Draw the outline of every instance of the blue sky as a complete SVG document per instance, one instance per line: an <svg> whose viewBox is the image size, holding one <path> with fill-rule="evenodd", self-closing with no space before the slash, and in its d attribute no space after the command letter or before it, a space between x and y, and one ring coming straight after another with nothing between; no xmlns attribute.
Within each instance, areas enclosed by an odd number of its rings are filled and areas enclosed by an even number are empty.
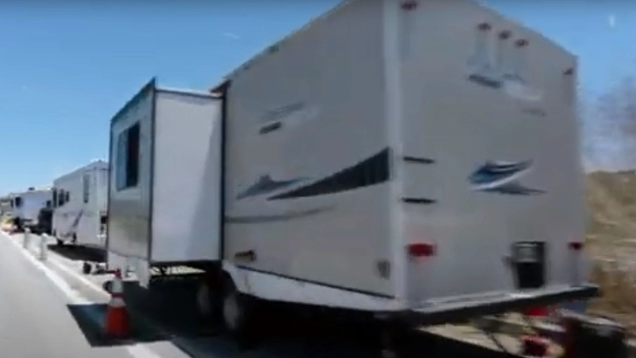
<svg viewBox="0 0 636 358"><path fill-rule="evenodd" d="M108 145L108 123L110 118L147 80L156 75L162 85L206 90L225 74L263 48L333 5L337 0L289 1L262 1L246 0L224 1L142 1L106 0L86 1L49 1L4 2L0 4L0 126L3 154L0 175L0 193L25 189L29 186L49 185L53 178L96 158L106 158ZM487 4L556 40L580 57L582 84L591 96L602 91L625 75L633 72L636 58L636 47L632 44L636 31L636 1L621 0L531 1L485 0Z"/></svg>

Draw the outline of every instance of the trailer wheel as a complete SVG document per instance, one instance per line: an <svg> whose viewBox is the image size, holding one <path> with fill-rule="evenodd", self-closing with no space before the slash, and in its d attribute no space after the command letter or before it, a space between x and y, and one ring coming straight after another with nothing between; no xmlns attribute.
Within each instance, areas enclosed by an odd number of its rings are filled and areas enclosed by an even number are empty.
<svg viewBox="0 0 636 358"><path fill-rule="evenodd" d="M238 291L232 281L228 280L225 285L223 292L223 296L221 308L222 320L225 328L234 338L241 347L246 348L253 347L256 342L254 329L255 315L255 304L254 300Z"/></svg>
<svg viewBox="0 0 636 358"><path fill-rule="evenodd" d="M408 349L406 340L409 330L405 326L391 322L387 322L381 330L381 335L380 339L381 345L381 350L380 354L382 358L400 358L408 356Z"/></svg>
<svg viewBox="0 0 636 358"><path fill-rule="evenodd" d="M202 279L199 284L196 297L198 310L202 317L218 322L221 318L222 306L222 300L223 298L220 289L216 289L215 284L209 280Z"/></svg>
<svg viewBox="0 0 636 358"><path fill-rule="evenodd" d="M56 239L56 244L58 247L62 247L64 244L63 240L59 239Z"/></svg>
<svg viewBox="0 0 636 358"><path fill-rule="evenodd" d="M85 261L82 265L82 270L83 274L87 275L91 273L93 268L91 264L91 263Z"/></svg>

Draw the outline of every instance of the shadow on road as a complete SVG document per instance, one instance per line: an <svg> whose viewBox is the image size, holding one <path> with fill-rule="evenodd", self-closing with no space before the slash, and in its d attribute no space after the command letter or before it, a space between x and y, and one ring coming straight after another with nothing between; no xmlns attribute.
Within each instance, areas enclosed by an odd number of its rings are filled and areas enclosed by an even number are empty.
<svg viewBox="0 0 636 358"><path fill-rule="evenodd" d="M264 306L256 329L259 333L256 347L249 350L240 349L235 342L225 334L222 329L199 315L195 301L197 281L193 279L186 279L179 281L159 282L150 290L145 289L132 282L125 282L124 287L124 297L131 313L138 324L159 329L163 336L170 336L173 343L192 356L216 356L226 358L245 357L264 358L268 357L289 358L305 357L309 358L368 357L377 357L380 350L380 330L376 321L348 313L325 310L300 311L289 307L269 304ZM508 358L517 356L492 351L479 346L470 345L419 331L412 331L403 342L409 357L429 356L436 358Z"/></svg>
<svg viewBox="0 0 636 358"><path fill-rule="evenodd" d="M86 261L96 263L105 263L105 251L81 246L68 245L64 245L50 244L48 246L49 250L58 254L70 260L77 261Z"/></svg>
<svg viewBox="0 0 636 358"><path fill-rule="evenodd" d="M90 345L98 347L107 346L125 345L138 342L154 342L167 339L151 328L137 323L134 319L131 320L130 335L125 339L114 339L105 335L104 325L107 308L105 304L83 304L81 305L67 305L69 311L79 326Z"/></svg>

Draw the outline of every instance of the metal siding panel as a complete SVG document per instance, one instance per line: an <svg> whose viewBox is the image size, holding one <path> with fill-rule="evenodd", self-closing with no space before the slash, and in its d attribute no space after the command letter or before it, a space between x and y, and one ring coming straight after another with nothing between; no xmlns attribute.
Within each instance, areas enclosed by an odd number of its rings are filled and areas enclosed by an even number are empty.
<svg viewBox="0 0 636 358"><path fill-rule="evenodd" d="M565 284L568 271L566 256L567 240L583 237L582 195L576 120L573 110L573 88L563 71L574 65L574 57L540 35L511 22L498 14L469 1L459 0L426 0L419 3L402 35L409 47L404 53L402 82L404 86L405 120L403 135L405 142L405 155L432 158L435 164L405 164L405 195L436 199L435 205L406 205L405 234L409 242L432 241L438 245L438 254L422 263L410 265L412 299L427 299L488 292L514 290L512 273L506 262L512 242L524 240L545 240L548 244L549 258L547 266L549 285ZM468 80L469 68L467 63L474 51L477 25L487 21L492 27L488 49L493 50L499 31L511 30L512 40L523 39L529 40L524 72L530 84L543 93L543 98L538 102L516 99L506 93L506 87L494 88L485 87ZM475 169L489 160L513 161L534 160L533 168L519 182L533 189L545 190L545 194L528 196L493 193L472 190L468 177ZM529 110L545 110L546 116L530 115Z"/></svg>
<svg viewBox="0 0 636 358"><path fill-rule="evenodd" d="M382 2L375 1L354 1L325 16L298 34L289 38L269 53L252 62L249 68L235 75L229 93L227 132L227 162L225 244L224 257L248 268L349 289L384 295L393 295L394 288L390 280L381 277L378 268L380 262L390 260L389 185L385 183L343 193L284 200L268 200L266 195L238 200L238 196L256 181L296 179L309 183L363 160L387 148L388 142L384 117L384 93L382 47ZM258 257L253 264L234 259L234 254L253 249Z"/></svg>
<svg viewBox="0 0 636 358"><path fill-rule="evenodd" d="M155 144L154 189L152 235L153 239L152 252L153 262L181 262L219 259L219 249L220 173L220 147L221 139L220 124L221 100L208 96L193 95L160 90L157 95Z"/></svg>
<svg viewBox="0 0 636 358"><path fill-rule="evenodd" d="M150 151L152 137L151 132L151 108L153 93L151 83L154 88L154 80L125 106L125 110L118 113L111 126L111 138L118 138L119 134L135 123L140 122L139 167L138 186L118 191L114 185L118 166L117 145L112 146L110 156L113 170L109 173L110 188L109 193L108 244L109 250L119 255L147 259L149 240L148 230L150 191Z"/></svg>

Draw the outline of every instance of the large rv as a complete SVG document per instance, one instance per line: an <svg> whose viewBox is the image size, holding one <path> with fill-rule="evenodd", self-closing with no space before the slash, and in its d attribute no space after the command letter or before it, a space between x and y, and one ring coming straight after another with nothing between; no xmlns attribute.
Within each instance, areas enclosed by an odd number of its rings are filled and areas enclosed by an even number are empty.
<svg viewBox="0 0 636 358"><path fill-rule="evenodd" d="M105 246L105 238L107 207L108 163L101 160L96 160L82 167L55 179L53 183L54 187L53 196L54 207L53 218L53 235L57 240L58 245L69 244L83 246L103 250Z"/></svg>
<svg viewBox="0 0 636 358"><path fill-rule="evenodd" d="M583 174L579 152L579 131L575 114L577 58L545 37L469 0L424 0L418 1L350 0L260 54L230 74L209 94L166 89L151 81L111 119L108 236L109 266L132 266L143 286L150 282L151 268L184 265L202 268L209 274L198 293L201 309L216 312L230 330L239 335L248 330L257 301L265 300L364 311L400 327L443 322L595 296L598 288L588 282L583 244L585 225Z"/></svg>

